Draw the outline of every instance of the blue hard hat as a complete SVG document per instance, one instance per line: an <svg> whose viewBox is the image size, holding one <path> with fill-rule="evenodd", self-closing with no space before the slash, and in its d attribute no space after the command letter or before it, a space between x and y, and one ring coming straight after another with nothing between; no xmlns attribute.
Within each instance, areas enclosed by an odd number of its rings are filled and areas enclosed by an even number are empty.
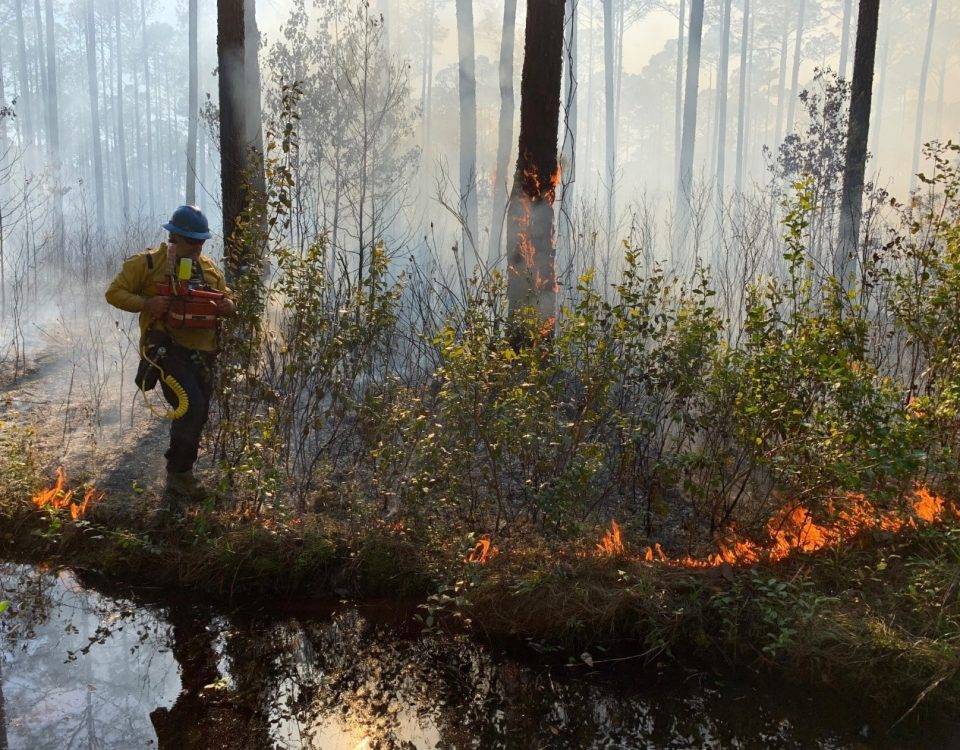
<svg viewBox="0 0 960 750"><path fill-rule="evenodd" d="M211 238L208 220L198 207L191 205L182 205L175 210L168 223L164 224L163 228L168 231L195 240L206 240Z"/></svg>

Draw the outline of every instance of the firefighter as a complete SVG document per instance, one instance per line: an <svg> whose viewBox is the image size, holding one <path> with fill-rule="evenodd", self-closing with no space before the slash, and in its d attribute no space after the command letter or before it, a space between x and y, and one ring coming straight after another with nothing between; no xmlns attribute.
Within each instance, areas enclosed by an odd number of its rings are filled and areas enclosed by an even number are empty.
<svg viewBox="0 0 960 750"><path fill-rule="evenodd" d="M204 241L211 237L207 219L197 206L179 206L163 228L169 233L167 242L128 258L106 292L106 300L118 309L139 314L141 352L154 361L183 388L189 401L186 413L171 422L169 448L166 452L166 490L170 499L202 499L206 494L193 473L202 431L207 420L213 385L213 372L217 345L215 329L176 329L166 325L165 318L171 303L171 297L158 295L158 285L175 276L182 258L191 260L191 282L203 284L226 295L215 303L218 318L233 315L236 309L226 286L224 275L211 259L201 252ZM178 402L177 395L165 382L161 381L165 398L174 407ZM149 367L149 359L141 365Z"/></svg>

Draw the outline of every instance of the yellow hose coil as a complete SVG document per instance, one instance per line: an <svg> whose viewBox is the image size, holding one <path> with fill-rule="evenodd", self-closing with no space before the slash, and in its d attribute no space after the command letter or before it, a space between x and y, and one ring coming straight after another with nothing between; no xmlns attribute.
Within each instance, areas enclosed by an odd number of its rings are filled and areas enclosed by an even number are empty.
<svg viewBox="0 0 960 750"><path fill-rule="evenodd" d="M162 419L176 420L184 416L189 408L189 398L184 388L173 376L166 373L158 363L147 355L145 350L142 346L140 352L143 358L160 371L162 380L174 394L178 402L176 408L163 412L157 409L149 400L145 391L138 387L142 395L147 408L156 416Z"/></svg>

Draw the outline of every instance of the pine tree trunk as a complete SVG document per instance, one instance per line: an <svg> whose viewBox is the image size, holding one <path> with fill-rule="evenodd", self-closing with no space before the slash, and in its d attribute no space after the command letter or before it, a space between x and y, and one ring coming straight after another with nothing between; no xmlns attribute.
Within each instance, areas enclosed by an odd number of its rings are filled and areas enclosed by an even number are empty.
<svg viewBox="0 0 960 750"><path fill-rule="evenodd" d="M675 78L674 136L675 158L674 177L678 179L681 149L683 101L683 67L685 16L685 0L680 0L678 19L678 33Z"/></svg>
<svg viewBox="0 0 960 750"><path fill-rule="evenodd" d="M871 131L870 145L869 149L876 163L880 141L880 133L883 113L885 92L887 76L887 68L889 57L889 47L891 23L888 19L884 24L883 41L880 58L880 62L877 68L879 72L879 79L876 86L877 90L875 101L875 110L872 115L874 126Z"/></svg>
<svg viewBox="0 0 960 750"><path fill-rule="evenodd" d="M783 139L783 125L786 108L786 80L789 28L785 25L781 38L777 105L773 148L778 149Z"/></svg>
<svg viewBox="0 0 960 750"><path fill-rule="evenodd" d="M153 149L154 143L152 109L152 90L146 30L145 0L141 0L140 4L141 18L141 53L143 66L145 93L145 133L147 157L145 167L147 175L148 209L150 218L156 217L156 208L155 185L159 185L159 178L158 169L154 162Z"/></svg>
<svg viewBox="0 0 960 750"><path fill-rule="evenodd" d="M459 65L458 89L459 93L459 209L463 223L461 249L465 275L469 276L478 262L477 207L477 156L476 83L474 41L473 0L456 0L456 13Z"/></svg>
<svg viewBox="0 0 960 750"><path fill-rule="evenodd" d="M50 126L49 119L49 107L44 103L49 93L47 59L43 37L43 20L40 0L34 0L34 15L35 57L37 74L36 99L38 110L42 110L42 114L38 112L38 120L36 130L38 148L41 144L41 132L40 121L42 121L43 141L49 151L49 130Z"/></svg>
<svg viewBox="0 0 960 750"><path fill-rule="evenodd" d="M238 263L234 262L237 254L234 244L238 239L234 237L237 220L247 204L247 191L244 186L244 104L243 99L244 71L244 0L218 0L218 33L217 42L219 74L218 81L220 112L221 178L223 221L223 231L226 265L231 274L237 270Z"/></svg>
<svg viewBox="0 0 960 750"><path fill-rule="evenodd" d="M869 129L879 9L879 0L860 0L858 17L854 64L840 215L840 232L837 256L834 263L834 273L846 286L849 282L849 269L856 260L859 241L859 232Z"/></svg>
<svg viewBox="0 0 960 750"><path fill-rule="evenodd" d="M18 61L18 74L19 100L22 104L22 137L24 145L32 144L34 140L34 121L33 98L28 77L26 45L23 15L23 0L13 0L16 22Z"/></svg>
<svg viewBox="0 0 960 750"><path fill-rule="evenodd" d="M615 89L615 62L613 0L602 0L604 32L604 69L605 91L605 177L607 192L605 229L608 249L612 246L613 240L615 208L616 136Z"/></svg>
<svg viewBox="0 0 960 750"><path fill-rule="evenodd" d="M716 189L720 207L723 203L725 188L725 170L728 84L730 35L732 0L726 0L723 11L720 54L718 74L718 84L716 162Z"/></svg>
<svg viewBox="0 0 960 750"><path fill-rule="evenodd" d="M935 31L938 0L932 0L930 9L927 33L919 84L913 146L913 156L911 170L911 178L910 187L911 191L916 188L919 165L923 142L922 136L924 109L932 48Z"/></svg>
<svg viewBox="0 0 960 750"><path fill-rule="evenodd" d="M101 141L101 131L99 111L99 98L97 76L95 22L93 0L87 0L85 12L85 28L87 71L91 118L91 146L93 158L97 229L101 238L105 231L105 207L104 184Z"/></svg>
<svg viewBox="0 0 960 750"><path fill-rule="evenodd" d="M689 28L685 84L684 111L681 156L677 193L679 228L681 236L685 236L692 206L693 168L697 119L698 93L704 6L704 0L691 0L691 12Z"/></svg>
<svg viewBox="0 0 960 750"><path fill-rule="evenodd" d="M500 107L498 127L498 144L492 216L488 253L488 267L493 268L500 262L503 228L507 206L507 185L510 154L513 140L514 102L514 57L516 14L516 0L505 0L502 25L499 67Z"/></svg>
<svg viewBox="0 0 960 750"><path fill-rule="evenodd" d="M58 99L58 75L57 71L55 29L52 0L46 1L47 73L48 84L47 93L47 104L49 124L48 146L53 175L53 184L54 236L58 247L62 252L64 235L63 214L63 197L61 168Z"/></svg>
<svg viewBox="0 0 960 750"><path fill-rule="evenodd" d="M518 145L518 157L508 214L508 303L511 316L516 317L523 309L532 308L542 321L551 321L556 315L556 288L553 207L558 179L557 137L561 94L564 0L529 0L527 12L521 91L520 131Z"/></svg>
<svg viewBox="0 0 960 750"><path fill-rule="evenodd" d="M798 24L796 29L793 68L791 80L791 90L788 109L787 122L787 134L793 133L795 121L796 104L800 93L799 84L799 77L802 54L802 43L806 4L806 0L799 0L798 17Z"/></svg>
<svg viewBox="0 0 960 750"><path fill-rule="evenodd" d="M564 61L566 72L566 83L564 97L564 135L562 145L561 168L560 241L560 249L565 254L559 266L564 271L564 265L572 256L574 198L575 194L578 103L577 99L578 77L577 33L578 15L577 10L578 0L566 0L565 23Z"/></svg>
<svg viewBox="0 0 960 750"><path fill-rule="evenodd" d="M261 81L259 62L260 34L256 19L255 0L244 0L244 76L245 80L244 101L245 144L247 151L249 178L259 200L263 200L266 192L263 156Z"/></svg>
<svg viewBox="0 0 960 750"><path fill-rule="evenodd" d="M115 35L117 67L116 71L117 81L116 101L117 117L117 144L120 173L121 203L124 222L128 221L130 216L129 189L123 101L123 71L122 48L121 11L120 0L115 0Z"/></svg>
<svg viewBox="0 0 960 750"><path fill-rule="evenodd" d="M423 164L429 163L432 152L431 145L432 82L433 78L434 34L436 0L425 0L425 9L427 13L427 27L424 32L421 92ZM515 8L516 0L507 0L512 2Z"/></svg>
<svg viewBox="0 0 960 750"><path fill-rule="evenodd" d="M742 192L745 157L744 151L746 143L747 127L746 113L748 109L747 104L748 89L747 84L747 78L749 58L750 24L750 0L744 0L741 39L739 83L737 141L734 187L737 194Z"/></svg>
<svg viewBox="0 0 960 750"><path fill-rule="evenodd" d="M198 106L198 0L189 0L188 7L188 128L186 151L186 186L185 195L186 203L192 205L196 203L196 181Z"/></svg>
<svg viewBox="0 0 960 750"><path fill-rule="evenodd" d="M847 63L848 57L852 4L853 0L843 0L843 8L841 38L839 66L838 74L842 79L847 79Z"/></svg>

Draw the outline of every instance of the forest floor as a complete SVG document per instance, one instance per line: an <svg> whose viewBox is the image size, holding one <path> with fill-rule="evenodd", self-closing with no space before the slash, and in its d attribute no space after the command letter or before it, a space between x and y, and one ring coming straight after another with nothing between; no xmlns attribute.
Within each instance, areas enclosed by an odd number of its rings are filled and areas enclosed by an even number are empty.
<svg viewBox="0 0 960 750"><path fill-rule="evenodd" d="M215 499L175 517L158 513L166 427L139 405L104 408L104 391L118 381L86 379L90 387L79 388L77 351L67 340L46 340L18 377L3 380L0 444L0 541L6 558L87 569L130 582L190 590L226 600L387 596L420 601L424 627L467 628L482 636L523 641L536 649L567 650L586 664L623 660L627 666L673 661L762 670L802 684L825 685L859 696L879 715L889 719L960 707L960 519L952 517L940 524L910 526L897 534L873 529L844 545L775 562L746 566L718 565L700 569L646 559L622 547L603 555L589 549L557 549L536 537L497 554L415 539L403 525L376 519L347 525L334 518L265 509L258 514ZM78 501L90 484L100 493L85 513L37 506L33 496L49 484L57 466L63 466Z"/></svg>

